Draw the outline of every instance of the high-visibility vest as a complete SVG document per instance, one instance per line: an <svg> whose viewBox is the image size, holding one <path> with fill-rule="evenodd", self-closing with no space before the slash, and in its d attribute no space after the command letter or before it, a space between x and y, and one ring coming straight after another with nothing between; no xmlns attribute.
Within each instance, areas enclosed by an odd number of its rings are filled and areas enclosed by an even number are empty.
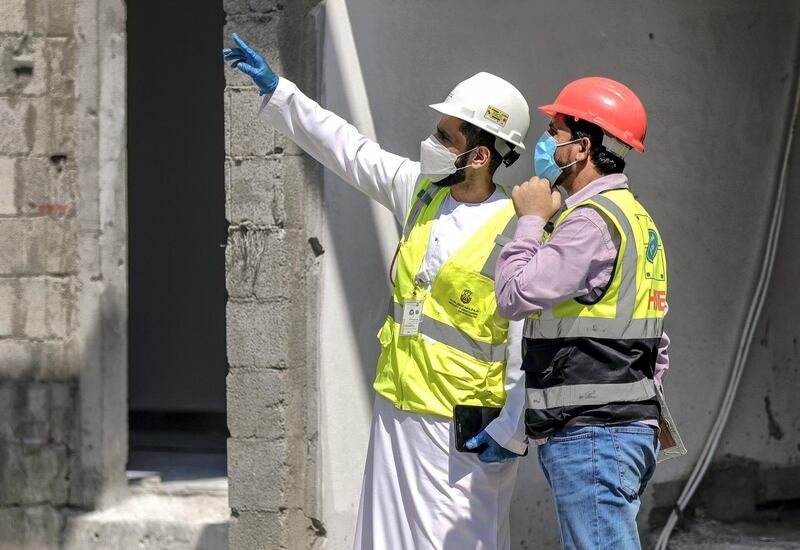
<svg viewBox="0 0 800 550"><path fill-rule="evenodd" d="M516 225L516 216L510 200L472 235L443 263L430 286L417 280L426 252L434 220L449 190L435 185L426 178L420 184L408 212L397 254L397 275L387 318L377 336L382 348L373 389L402 410L451 417L454 405L461 404L501 407L505 401L505 376L508 321L497 313L494 288L494 269L502 245L510 239ZM400 335L404 303L423 301L418 334L407 336Z"/></svg>
<svg viewBox="0 0 800 550"><path fill-rule="evenodd" d="M548 310L537 312L525 319L523 344L527 399L526 424L528 435L542 437L564 428L577 425L612 424L659 418L659 407L653 378L659 343L662 335L667 295L667 274L665 253L659 232L649 214L626 188L601 193L566 210L557 220L554 230L577 208L591 207L599 211L620 235L620 244L610 282L600 297L591 301L581 298L568 300Z"/></svg>

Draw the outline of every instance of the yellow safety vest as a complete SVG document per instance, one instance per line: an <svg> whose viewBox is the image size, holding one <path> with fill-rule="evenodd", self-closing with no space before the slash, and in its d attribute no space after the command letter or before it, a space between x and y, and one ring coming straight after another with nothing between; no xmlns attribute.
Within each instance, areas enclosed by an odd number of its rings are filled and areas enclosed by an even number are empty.
<svg viewBox="0 0 800 550"><path fill-rule="evenodd" d="M377 335L382 348L373 389L402 410L450 417L455 404L502 406L506 398L504 389L508 324L497 312L494 288L494 266L502 244L513 231L517 220L511 200L477 230L466 242L443 263L429 288L416 280L424 259L436 214L450 190L436 186L426 178L420 184L407 215L397 257L397 275L387 319ZM408 301L423 301L422 316L418 334L402 337L400 329L403 316L403 304Z"/></svg>
<svg viewBox="0 0 800 550"><path fill-rule="evenodd" d="M570 299L549 310L537 312L526 319L524 328L527 405L529 410L526 416L529 432L542 434L545 427L563 422L591 423L585 412L603 419L634 417L655 412L656 390L652 379L658 340L662 335L667 296L667 275L665 254L660 235L650 215L626 188L601 193L566 210L557 220L555 228L575 209L589 206L600 212L616 228L621 240L611 280L603 295L592 302L582 299ZM557 352L557 345L570 352L566 354Z"/></svg>

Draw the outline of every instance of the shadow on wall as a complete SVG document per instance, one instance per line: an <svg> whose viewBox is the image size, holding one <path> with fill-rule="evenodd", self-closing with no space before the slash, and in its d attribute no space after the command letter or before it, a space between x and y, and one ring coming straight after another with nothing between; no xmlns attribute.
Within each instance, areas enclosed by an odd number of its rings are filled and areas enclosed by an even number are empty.
<svg viewBox="0 0 800 550"><path fill-rule="evenodd" d="M325 208L327 228L331 239L329 261L333 261L346 308L346 318L341 321L349 325L361 371L364 390L371 396L375 369L380 348L375 335L386 317L390 296L389 265L384 260L388 247L393 250L399 236L399 229L390 212L329 172L326 172ZM325 88L335 91L325 98L326 106L346 120L361 125L372 126L372 112L369 98L364 87L363 105L352 105L362 112L356 113L343 104L348 98L344 97L348 88L342 80L342 76L352 73L347 64L360 64L357 52L349 51L346 40L331 40L326 37L325 44L330 50L324 57L331 62L325 66ZM368 136L375 128L358 128ZM396 239L390 243L382 243L381 238ZM354 83L350 87L360 87L361 83ZM331 26L326 21L326 32ZM385 219L377 218L383 214Z"/></svg>

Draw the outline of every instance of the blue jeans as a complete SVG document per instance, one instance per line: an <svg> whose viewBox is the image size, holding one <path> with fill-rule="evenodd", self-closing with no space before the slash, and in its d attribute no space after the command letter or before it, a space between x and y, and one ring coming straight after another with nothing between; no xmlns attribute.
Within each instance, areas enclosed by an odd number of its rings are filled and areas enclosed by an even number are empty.
<svg viewBox="0 0 800 550"><path fill-rule="evenodd" d="M566 429L553 435L548 442L539 447L539 461L553 492L563 548L584 550L605 549L623 550L641 548L635 519L641 503L639 499L655 470L659 444L656 427L640 423L611 426L585 426Z"/></svg>

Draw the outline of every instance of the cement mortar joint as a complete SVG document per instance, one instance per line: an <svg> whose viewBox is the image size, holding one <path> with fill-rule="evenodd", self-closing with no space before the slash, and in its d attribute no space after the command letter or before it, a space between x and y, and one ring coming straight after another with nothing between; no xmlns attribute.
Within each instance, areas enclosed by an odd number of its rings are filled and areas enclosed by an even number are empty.
<svg viewBox="0 0 800 550"><path fill-rule="evenodd" d="M284 153L282 148L276 147L282 151L277 152L274 151L265 155L245 155L227 156L226 160L240 163L245 161L264 160L268 160L278 162L285 156L299 156L288 153ZM275 179L281 179L280 177Z"/></svg>
<svg viewBox="0 0 800 550"><path fill-rule="evenodd" d="M68 279L77 277L80 273L77 271L68 271L64 272L56 271L48 272L44 274L40 271L35 272L21 271L14 271L0 274L0 280L5 279L15 279L20 278L31 279L43 277L47 277L55 279ZM16 218L0 218L1 219L18 219Z"/></svg>
<svg viewBox="0 0 800 550"><path fill-rule="evenodd" d="M62 281L76 278L76 274L66 273L61 273L57 274L49 273L46 274L38 273L27 275L21 273L6 273L0 274L0 282L4 279L17 280L15 279L24 278L27 280L53 280Z"/></svg>
<svg viewBox="0 0 800 550"><path fill-rule="evenodd" d="M284 361L282 360L272 364L260 366L246 365L229 364L229 368L231 371L236 370L240 370L251 369L253 372L262 370L267 371L274 371L281 372L286 371L290 369L290 366Z"/></svg>
<svg viewBox="0 0 800 550"><path fill-rule="evenodd" d="M261 12L252 12L233 14L226 14L226 24L229 25L231 21L251 22L252 20L267 19L274 19L276 15L280 16L283 10L281 9L272 9Z"/></svg>
<svg viewBox="0 0 800 550"><path fill-rule="evenodd" d="M278 226L262 224L257 224L249 220L244 219L238 223L231 223L228 228L229 234L233 232L254 232L277 233L282 231Z"/></svg>
<svg viewBox="0 0 800 550"><path fill-rule="evenodd" d="M285 372L291 369L285 361L280 361L272 365L259 366L247 365L241 365L229 364L229 368L230 372L255 373L264 371L275 372Z"/></svg>
<svg viewBox="0 0 800 550"><path fill-rule="evenodd" d="M0 341L14 341L36 343L64 343L69 339L66 337L30 337L8 336L0 336Z"/></svg>
<svg viewBox="0 0 800 550"><path fill-rule="evenodd" d="M250 298L230 297L227 301L233 304L250 304L255 303L263 305L273 305L290 304L292 300L288 297L284 296L276 296L274 297L259 298L259 297Z"/></svg>
<svg viewBox="0 0 800 550"><path fill-rule="evenodd" d="M286 438L282 436L270 437L258 435L247 435L243 436L230 437L230 439L237 441L257 442L264 441L262 442L277 443L282 442L286 440ZM282 465L287 468L288 464L284 462Z"/></svg>

